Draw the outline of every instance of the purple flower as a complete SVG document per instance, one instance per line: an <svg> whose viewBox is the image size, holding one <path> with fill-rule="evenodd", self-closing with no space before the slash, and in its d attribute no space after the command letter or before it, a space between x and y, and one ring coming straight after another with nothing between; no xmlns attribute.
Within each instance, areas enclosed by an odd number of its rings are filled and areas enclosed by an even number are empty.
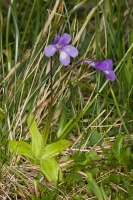
<svg viewBox="0 0 133 200"><path fill-rule="evenodd" d="M83 62L86 62L91 66L103 72L107 78L111 81L114 81L116 77L114 72L113 71L113 63L111 59L109 59L101 61L95 61L91 60L87 59L89 60L83 60Z"/></svg>
<svg viewBox="0 0 133 200"><path fill-rule="evenodd" d="M62 64L62 65L67 66L70 62L70 57L76 57L78 54L78 50L74 47L70 45L68 45L71 40L71 35L70 35L66 33L65 32L62 36L58 35L55 37L54 42L52 45L49 45L45 48L44 53L47 57L50 57L54 55L56 51L59 51L60 57L59 55L59 59Z"/></svg>

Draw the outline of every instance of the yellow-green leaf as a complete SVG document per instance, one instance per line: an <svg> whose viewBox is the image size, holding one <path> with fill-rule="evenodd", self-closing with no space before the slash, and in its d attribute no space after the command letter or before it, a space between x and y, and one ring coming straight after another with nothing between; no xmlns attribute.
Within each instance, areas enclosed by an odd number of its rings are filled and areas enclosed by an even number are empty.
<svg viewBox="0 0 133 200"><path fill-rule="evenodd" d="M34 152L36 158L38 158L39 155L42 147L42 135L40 133L35 120L34 117L33 113L32 115L31 113L28 117L27 122L31 135L31 139L32 143L31 142L32 147L32 151Z"/></svg>
<svg viewBox="0 0 133 200"><path fill-rule="evenodd" d="M55 157L56 156L60 154L61 152L67 148L72 145L72 142L64 139L62 140L60 140L54 143L50 144L46 146L45 146L44 150L41 155L41 157L42 159Z"/></svg>
<svg viewBox="0 0 133 200"><path fill-rule="evenodd" d="M48 180L48 181L53 182L54 185L57 185L58 181L60 181L60 183L63 179L63 177L61 169L58 163L52 158L44 158L46 159L42 159L40 163L41 167L41 169L44 174Z"/></svg>
<svg viewBox="0 0 133 200"><path fill-rule="evenodd" d="M31 145L23 141L21 141L9 140L9 146L11 153L15 154L16 155L21 155L27 157L31 159L34 159L34 154L32 150Z"/></svg>

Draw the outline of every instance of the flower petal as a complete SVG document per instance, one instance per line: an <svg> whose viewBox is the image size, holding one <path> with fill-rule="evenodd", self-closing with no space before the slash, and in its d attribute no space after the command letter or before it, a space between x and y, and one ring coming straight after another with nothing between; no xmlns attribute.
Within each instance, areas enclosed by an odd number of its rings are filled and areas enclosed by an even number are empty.
<svg viewBox="0 0 133 200"><path fill-rule="evenodd" d="M71 35L70 35L66 33L64 33L61 37L59 41L59 45L64 45L68 44L71 40Z"/></svg>
<svg viewBox="0 0 133 200"><path fill-rule="evenodd" d="M110 70L113 69L113 61L110 59L105 60L109 63L109 68Z"/></svg>
<svg viewBox="0 0 133 200"><path fill-rule="evenodd" d="M47 57L50 57L54 55L54 54L57 50L55 46L53 45L49 45L45 48L44 53Z"/></svg>
<svg viewBox="0 0 133 200"><path fill-rule="evenodd" d="M112 70L113 66L113 63L111 59L106 59L108 60L98 61L89 60L85 60L82 62L86 62L91 66L101 71L110 70Z"/></svg>
<svg viewBox="0 0 133 200"><path fill-rule="evenodd" d="M103 61L99 61L94 67L99 70L103 71L107 70L111 70L110 69L109 63L105 60Z"/></svg>
<svg viewBox="0 0 133 200"><path fill-rule="evenodd" d="M71 45L67 45L63 47L63 51L65 51L68 55L72 57L76 57L78 54L78 50L74 47Z"/></svg>
<svg viewBox="0 0 133 200"><path fill-rule="evenodd" d="M103 71L105 75L110 81L114 81L116 77L115 73L111 70L105 70L107 71Z"/></svg>
<svg viewBox="0 0 133 200"><path fill-rule="evenodd" d="M113 66L113 63L111 59L106 59L108 60L98 61L98 63L96 63L96 65L94 67L102 71L108 70L112 70Z"/></svg>
<svg viewBox="0 0 133 200"><path fill-rule="evenodd" d="M62 65L67 66L70 62L70 56L64 51L60 51L60 55L59 59L62 64Z"/></svg>
<svg viewBox="0 0 133 200"><path fill-rule="evenodd" d="M60 35L57 35L54 39L54 44L57 44L58 43L60 39Z"/></svg>

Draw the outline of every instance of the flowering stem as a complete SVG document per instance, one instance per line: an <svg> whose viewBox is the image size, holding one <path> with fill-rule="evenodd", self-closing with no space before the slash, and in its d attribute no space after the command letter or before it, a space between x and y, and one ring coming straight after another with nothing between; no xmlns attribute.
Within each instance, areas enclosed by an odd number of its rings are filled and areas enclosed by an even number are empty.
<svg viewBox="0 0 133 200"><path fill-rule="evenodd" d="M44 139L42 143L42 149L44 147L47 141L49 133L50 133L50 128L51 122L50 124L52 117L52 112L53 98L53 88L52 73L52 56L50 59L50 86L51 94L50 95L51 99L50 104L48 109L48 113L45 126L44 127L43 133L44 135Z"/></svg>
<svg viewBox="0 0 133 200"><path fill-rule="evenodd" d="M51 95L51 101L50 105L52 106L53 98L53 87L52 74L52 56L50 59L50 81Z"/></svg>

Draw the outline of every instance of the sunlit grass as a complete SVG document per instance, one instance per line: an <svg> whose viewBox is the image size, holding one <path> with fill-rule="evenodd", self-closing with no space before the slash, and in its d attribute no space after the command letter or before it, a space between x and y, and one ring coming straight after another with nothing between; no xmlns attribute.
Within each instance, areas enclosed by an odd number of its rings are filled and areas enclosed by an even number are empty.
<svg viewBox="0 0 133 200"><path fill-rule="evenodd" d="M133 71L132 67L133 35L133 5L132 1L97 0L93 1L44 1L38 0L22 2L17 1L4 1L0 2L0 80L0 163L1 171L0 198L11 199L98 199L132 199L132 174L133 166L132 141L133 135L132 120L133 110L132 106L133 88ZM47 123L50 124L47 143L49 144L65 138L73 142L72 146L64 151L61 155L56 157L57 162L59 163L64 175L64 180L56 187L47 181L37 165L24 157L11 155L8 146L8 140L22 140L30 143L31 139L27 125L27 116L33 112L39 128L42 133ZM72 35L72 43L79 51L79 56L72 60L71 66L66 67L62 67L58 59L58 53L52 59L53 104L50 119L48 118L51 99L50 61L43 53L45 46L51 44L56 34L58 34L68 33ZM87 58L97 60L101 60L109 58L114 61L114 70L116 74L116 80L110 83L103 74L84 63L74 67L74 62Z"/></svg>

